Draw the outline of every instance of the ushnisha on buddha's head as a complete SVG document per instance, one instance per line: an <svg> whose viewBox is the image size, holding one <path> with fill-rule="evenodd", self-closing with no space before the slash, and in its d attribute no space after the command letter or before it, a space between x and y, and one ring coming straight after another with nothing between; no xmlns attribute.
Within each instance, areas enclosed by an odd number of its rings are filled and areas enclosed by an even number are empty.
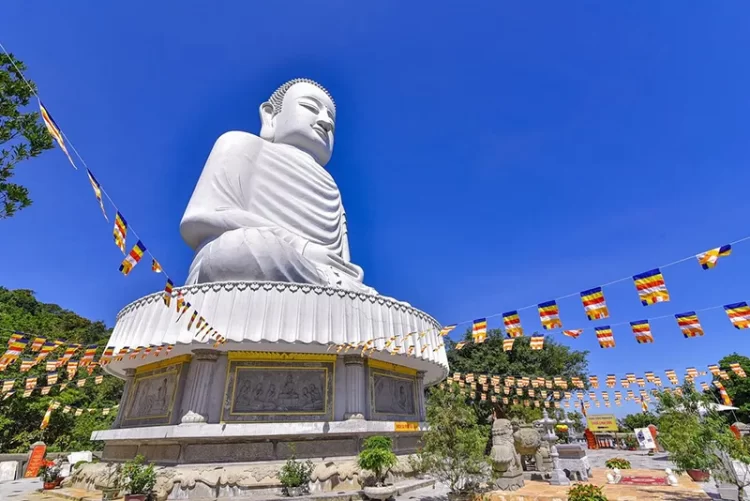
<svg viewBox="0 0 750 501"><path fill-rule="evenodd" d="M275 91L269 100L260 105L260 116L262 125L260 135L263 139L273 142L292 146L311 155L319 165L325 166L329 161L333 152L336 108L333 99L325 88L312 80L304 79L294 79L284 84Z"/></svg>

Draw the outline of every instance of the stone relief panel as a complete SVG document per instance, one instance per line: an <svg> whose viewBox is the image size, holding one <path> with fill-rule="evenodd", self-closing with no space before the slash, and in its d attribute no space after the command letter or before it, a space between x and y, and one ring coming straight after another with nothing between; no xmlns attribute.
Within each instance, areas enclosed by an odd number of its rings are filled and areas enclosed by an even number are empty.
<svg viewBox="0 0 750 501"><path fill-rule="evenodd" d="M236 392L234 396L233 412L256 412L260 411L287 412L324 413L325 409L327 368L295 369L272 369L238 368L236 375Z"/></svg>
<svg viewBox="0 0 750 501"><path fill-rule="evenodd" d="M380 370L370 369L370 408L373 419L380 420L417 420L416 378L409 375Z"/></svg>
<svg viewBox="0 0 750 501"><path fill-rule="evenodd" d="M180 363L140 374L136 374L128 400L122 425L123 427L148 425L169 424L171 419L182 370L184 364Z"/></svg>
<svg viewBox="0 0 750 501"><path fill-rule="evenodd" d="M242 422L265 421L278 422L301 421L318 421L331 420L333 415L334 383L334 361L273 361L269 360L253 361L230 361L228 369L227 389L222 410L222 422Z"/></svg>

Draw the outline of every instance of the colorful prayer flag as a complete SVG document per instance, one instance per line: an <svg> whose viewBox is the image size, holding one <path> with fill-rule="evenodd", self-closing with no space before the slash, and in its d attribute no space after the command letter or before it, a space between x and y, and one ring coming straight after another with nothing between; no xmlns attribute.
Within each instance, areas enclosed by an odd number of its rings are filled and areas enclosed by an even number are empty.
<svg viewBox="0 0 750 501"><path fill-rule="evenodd" d="M563 330L562 332L565 336L573 338L578 338L581 334L583 331L583 329L574 329L572 330Z"/></svg>
<svg viewBox="0 0 750 501"><path fill-rule="evenodd" d="M58 144L65 154L73 167L77 170L77 167L69 153L65 144L62 132L46 108L42 103L40 99L38 102L42 119L49 133Z"/></svg>
<svg viewBox="0 0 750 501"><path fill-rule="evenodd" d="M750 306L745 302L740 302L723 306L733 326L738 329L747 329L750 325Z"/></svg>
<svg viewBox="0 0 750 501"><path fill-rule="evenodd" d="M670 299L663 276L658 268L633 276L634 281L640 300L644 306L651 305L661 302L666 302Z"/></svg>
<svg viewBox="0 0 750 501"><path fill-rule="evenodd" d="M52 407L50 405L46 411L43 417L42 424L41 422L40 429L44 430L49 424L49 423L51 416L52 411Z"/></svg>
<svg viewBox="0 0 750 501"><path fill-rule="evenodd" d="M443 337L449 334L451 331L455 329L457 325L453 324L442 327L438 334Z"/></svg>
<svg viewBox="0 0 750 501"><path fill-rule="evenodd" d="M4 380L2 385L2 389L0 390L2 393L6 393L10 391L14 387L15 383L15 380L11 379L12 380Z"/></svg>
<svg viewBox="0 0 750 501"><path fill-rule="evenodd" d="M165 305L168 307L171 305L172 294L174 285L171 279L168 278L165 287L163 295L163 300Z"/></svg>
<svg viewBox="0 0 750 501"><path fill-rule="evenodd" d="M89 365L93 362L98 346L98 345L94 344L92 345L88 345L84 353L84 355L81 359L80 364L81 367L85 367Z"/></svg>
<svg viewBox="0 0 750 501"><path fill-rule="evenodd" d="M3 401L7 399L16 393L15 391L9 391L5 393L2 399Z"/></svg>
<svg viewBox="0 0 750 501"><path fill-rule="evenodd" d="M544 341L544 336L532 336L530 342L530 346L531 350L539 350L543 349Z"/></svg>
<svg viewBox="0 0 750 501"><path fill-rule="evenodd" d="M21 361L20 372L23 373L28 372L35 365L35 361L33 360L23 360Z"/></svg>
<svg viewBox="0 0 750 501"><path fill-rule="evenodd" d="M639 344L648 343L653 343L654 341L653 337L648 320L641 320L637 321L630 322L631 327L636 339Z"/></svg>
<svg viewBox="0 0 750 501"><path fill-rule="evenodd" d="M696 256L701 267L705 270L715 267L720 257L725 257L730 255L732 249L730 244L709 250Z"/></svg>
<svg viewBox="0 0 750 501"><path fill-rule="evenodd" d="M604 319L610 317L601 286L581 292L581 297L585 312L589 320Z"/></svg>
<svg viewBox="0 0 750 501"><path fill-rule="evenodd" d="M700 336L704 336L704 332L696 314L692 311L674 315L685 338Z"/></svg>
<svg viewBox="0 0 750 501"><path fill-rule="evenodd" d="M597 376L592 375L588 377L590 385L595 389L598 389L599 387L599 381Z"/></svg>
<svg viewBox="0 0 750 501"><path fill-rule="evenodd" d="M87 174L91 185L100 206L104 218L108 221L108 217L103 203L101 186L100 185L93 175L91 171L87 168Z"/></svg>
<svg viewBox="0 0 750 501"><path fill-rule="evenodd" d="M472 330L472 336L474 343L482 343L486 340L487 334L487 322L485 318L474 320Z"/></svg>
<svg viewBox="0 0 750 501"><path fill-rule="evenodd" d="M747 377L746 373L739 363L730 363L730 368L738 377L743 378Z"/></svg>
<svg viewBox="0 0 750 501"><path fill-rule="evenodd" d="M596 336L601 348L608 348L615 347L615 342L612 329L608 326L595 327Z"/></svg>
<svg viewBox="0 0 750 501"><path fill-rule="evenodd" d="M158 273L162 273L163 271L162 267L161 266L155 258L152 258L152 271Z"/></svg>
<svg viewBox="0 0 750 501"><path fill-rule="evenodd" d="M114 240L116 244L123 254L125 254L126 240L128 225L125 219L119 211L117 211L116 214L113 231Z"/></svg>
<svg viewBox="0 0 750 501"><path fill-rule="evenodd" d="M34 339L30 348L32 352L38 352L42 347L46 340L45 338L40 338L38 337Z"/></svg>
<svg viewBox="0 0 750 501"><path fill-rule="evenodd" d="M123 275L127 276L138 263L146 251L147 250L144 244L139 240L131 250L127 257L123 261L119 269L119 270Z"/></svg>
<svg viewBox="0 0 750 501"><path fill-rule="evenodd" d="M41 388L41 395L45 395L49 394L50 390L51 390L51 386L45 386Z"/></svg>
<svg viewBox="0 0 750 501"><path fill-rule="evenodd" d="M520 317L516 311L511 311L502 314L503 320L507 335L512 338L523 336L523 329L520 321Z"/></svg>
<svg viewBox="0 0 750 501"><path fill-rule="evenodd" d="M563 327L559 316L559 311L558 306L554 300L553 300L538 304L538 309L542 326L546 330L550 330Z"/></svg>
<svg viewBox="0 0 750 501"><path fill-rule="evenodd" d="M503 351L507 352L512 350L515 339L516 338L508 338L503 340Z"/></svg>
<svg viewBox="0 0 750 501"><path fill-rule="evenodd" d="M37 383L37 377L28 377L26 379L24 388L27 390L32 390L36 387Z"/></svg>
<svg viewBox="0 0 750 501"><path fill-rule="evenodd" d="M77 387L82 387L86 385L87 379L86 378L82 378L82 379L77 380L76 385L77 383Z"/></svg>
<svg viewBox="0 0 750 501"><path fill-rule="evenodd" d="M59 375L56 371L54 372L48 372L46 376L47 384L49 385L53 385L57 383Z"/></svg>
<svg viewBox="0 0 750 501"><path fill-rule="evenodd" d="M76 374L78 367L78 362L73 360L71 360L67 365L67 369L66 367L68 379L72 379L75 374Z"/></svg>

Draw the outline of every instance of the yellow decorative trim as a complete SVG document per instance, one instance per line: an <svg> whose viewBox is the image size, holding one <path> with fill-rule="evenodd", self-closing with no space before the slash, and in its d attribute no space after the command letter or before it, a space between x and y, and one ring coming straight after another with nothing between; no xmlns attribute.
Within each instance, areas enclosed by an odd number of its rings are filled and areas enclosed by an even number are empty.
<svg viewBox="0 0 750 501"><path fill-rule="evenodd" d="M292 361L325 362L335 362L336 354L327 354L275 352L238 351L237 351L230 351L228 354L229 361Z"/></svg>
<svg viewBox="0 0 750 501"><path fill-rule="evenodd" d="M192 359L190 354L185 354L174 357L169 358L141 366L136 368L136 375L146 372L170 366L188 362Z"/></svg>
<svg viewBox="0 0 750 501"><path fill-rule="evenodd" d="M409 375L417 377L417 370L407 367L398 365L391 363L369 358L368 361L368 367L375 369L380 369Z"/></svg>

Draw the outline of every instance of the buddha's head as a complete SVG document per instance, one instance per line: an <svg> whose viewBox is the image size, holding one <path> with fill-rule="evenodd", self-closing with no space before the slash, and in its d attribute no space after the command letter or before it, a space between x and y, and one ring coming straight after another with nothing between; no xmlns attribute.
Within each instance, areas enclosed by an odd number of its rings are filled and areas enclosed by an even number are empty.
<svg viewBox="0 0 750 501"><path fill-rule="evenodd" d="M316 82L306 79L294 79L284 84L275 91L268 101L260 105L261 131L259 136L269 141L293 146L311 155L319 165L325 166L330 159L333 151L336 108L333 99L326 89Z"/></svg>

